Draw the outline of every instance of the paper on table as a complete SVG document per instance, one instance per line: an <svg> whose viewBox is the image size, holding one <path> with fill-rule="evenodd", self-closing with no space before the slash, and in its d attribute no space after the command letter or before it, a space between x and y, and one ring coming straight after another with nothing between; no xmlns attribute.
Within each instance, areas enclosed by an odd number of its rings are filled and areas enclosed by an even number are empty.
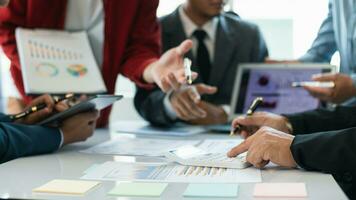
<svg viewBox="0 0 356 200"><path fill-rule="evenodd" d="M161 195L168 185L167 183L120 183L119 185L114 188L108 193L109 195L122 196L140 196L157 197L161 196Z"/></svg>
<svg viewBox="0 0 356 200"><path fill-rule="evenodd" d="M57 179L49 182L44 185L37 188L33 189L33 192L44 193L48 193L67 194L78 195L82 195L89 191L91 189L100 184L100 182L88 181L65 180L57 180Z"/></svg>
<svg viewBox="0 0 356 200"><path fill-rule="evenodd" d="M305 183L260 183L255 185L254 192L254 197L283 197L287 198L300 197L307 197L307 193Z"/></svg>
<svg viewBox="0 0 356 200"><path fill-rule="evenodd" d="M186 190L183 195L185 197L206 197L225 198L229 198L236 197L238 193L239 185L235 184L189 184Z"/></svg>
<svg viewBox="0 0 356 200"><path fill-rule="evenodd" d="M227 139L221 140L211 139L207 139L202 142L202 143L198 145L199 148L204 150L210 153L224 153L229 151L234 147L238 145L244 141L241 139Z"/></svg>
<svg viewBox="0 0 356 200"><path fill-rule="evenodd" d="M157 139L135 138L121 138L117 139L111 140L95 146L82 151L80 152L95 154L123 155L144 156L164 156L165 153L171 150L173 150L181 146L188 145L194 145L200 142L197 140L173 140Z"/></svg>
<svg viewBox="0 0 356 200"><path fill-rule="evenodd" d="M168 128L158 127L154 127L143 121L119 121L110 126L110 130L111 129L117 132L148 135L156 135L177 136L183 136L181 137L195 135L201 133L207 132L208 131L204 128L200 126L193 126L185 124L178 124L174 126Z"/></svg>
<svg viewBox="0 0 356 200"><path fill-rule="evenodd" d="M87 174L88 173L92 170L93 170L97 167L101 165L99 164L94 164L92 165L87 169L83 172L83 174Z"/></svg>
<svg viewBox="0 0 356 200"><path fill-rule="evenodd" d="M196 183L244 183L261 182L261 174L260 170L254 168L240 169L213 168L207 167L198 167L175 165L153 165L134 163L106 162L83 176L82 179L95 180L120 181L134 181L157 182L173 182Z"/></svg>

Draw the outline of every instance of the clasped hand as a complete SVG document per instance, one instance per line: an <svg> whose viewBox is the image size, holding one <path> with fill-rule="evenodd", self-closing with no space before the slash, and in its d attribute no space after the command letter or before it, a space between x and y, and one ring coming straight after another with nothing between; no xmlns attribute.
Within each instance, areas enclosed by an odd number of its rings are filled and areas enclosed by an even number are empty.
<svg viewBox="0 0 356 200"><path fill-rule="evenodd" d="M203 84L198 84L190 86L182 86L179 90L173 91L170 97L170 101L175 112L180 119L192 124L201 125L206 125L226 123L227 121L227 115L224 110L220 107L207 102L201 100L201 96L206 94L211 95L217 93L217 88Z"/></svg>

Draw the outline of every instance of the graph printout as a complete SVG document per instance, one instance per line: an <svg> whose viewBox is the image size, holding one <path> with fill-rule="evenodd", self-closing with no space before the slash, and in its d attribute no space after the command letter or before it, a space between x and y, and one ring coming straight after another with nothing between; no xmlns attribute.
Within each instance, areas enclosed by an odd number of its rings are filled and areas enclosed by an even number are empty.
<svg viewBox="0 0 356 200"><path fill-rule="evenodd" d="M81 32L71 33L62 31L44 30L33 30L18 28L16 31L16 38L20 59L25 88L25 92L29 94L54 93L99 93L103 93L107 91L99 69L93 54L86 32Z"/></svg>

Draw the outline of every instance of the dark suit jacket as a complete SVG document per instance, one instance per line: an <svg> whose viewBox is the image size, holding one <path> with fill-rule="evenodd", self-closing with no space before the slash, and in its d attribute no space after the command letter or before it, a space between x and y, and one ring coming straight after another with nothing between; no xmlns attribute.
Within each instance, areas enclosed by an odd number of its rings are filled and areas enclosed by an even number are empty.
<svg viewBox="0 0 356 200"><path fill-rule="evenodd" d="M264 40L257 26L242 20L236 15L225 13L220 16L217 30L214 61L212 64L211 75L208 84L219 88L217 93L208 97L202 97L207 101L216 104L229 104L233 88L238 63L259 62L263 62L268 54ZM173 123L166 115L163 103L165 94L158 89L152 90L146 90L138 88L135 98L135 106L141 116L153 124L158 125L169 125ZM161 18L162 36L163 51L166 51L177 46L183 41L187 39L183 28L178 9L170 15ZM193 61L192 70L199 72L196 66L196 62L191 51L186 55ZM202 81L199 77L194 83L201 83Z"/></svg>
<svg viewBox="0 0 356 200"><path fill-rule="evenodd" d="M52 152L58 149L61 139L60 133L58 129L39 126L33 126L23 125L11 123L9 118L1 113L0 116L0 163L2 163L16 158L30 155L47 153Z"/></svg>
<svg viewBox="0 0 356 200"><path fill-rule="evenodd" d="M300 167L309 170L319 171L332 174L341 187L350 199L356 199L356 183L354 179L356 176L356 128L351 128L356 126L356 107L339 107L334 110L327 110L323 109L287 116L293 127L296 136L292 144L291 149L294 158Z"/></svg>

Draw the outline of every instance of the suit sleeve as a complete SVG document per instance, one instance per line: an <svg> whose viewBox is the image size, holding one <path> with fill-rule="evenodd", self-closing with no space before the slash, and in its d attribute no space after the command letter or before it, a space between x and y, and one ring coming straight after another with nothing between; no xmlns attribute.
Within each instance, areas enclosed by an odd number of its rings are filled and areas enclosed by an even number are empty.
<svg viewBox="0 0 356 200"><path fill-rule="evenodd" d="M131 32L131 36L129 42L125 51L124 56L125 60L123 66L123 74L128 77L138 85L139 87L152 88L152 85L145 82L142 77L144 71L147 66L158 59L160 55L160 30L158 22L156 15L156 10L158 6L159 0L141 0L137 14L136 21L135 19L133 29Z"/></svg>
<svg viewBox="0 0 356 200"><path fill-rule="evenodd" d="M333 109L319 109L302 113L290 115L285 115L290 122L293 128L293 132L295 135L312 133L326 131L338 130L347 128L356 127L356 107L344 107L340 106Z"/></svg>
<svg viewBox="0 0 356 200"><path fill-rule="evenodd" d="M250 61L253 62L264 62L265 60L268 56L268 50L263 36L258 27L256 25L255 30L255 42L252 50L251 59Z"/></svg>
<svg viewBox="0 0 356 200"><path fill-rule="evenodd" d="M336 45L334 28L333 23L332 7L332 3L329 3L329 12L327 17L323 22L319 30L319 32L311 47L305 55L300 58L300 61L305 62L325 62L329 63L330 62L333 55L337 50L337 45Z"/></svg>
<svg viewBox="0 0 356 200"><path fill-rule="evenodd" d="M1 163L20 157L39 154L49 153L54 151L58 149L60 144L61 138L59 129L45 127L39 126L29 126L21 125L10 123L0 123L0 163Z"/></svg>
<svg viewBox="0 0 356 200"><path fill-rule="evenodd" d="M136 109L143 118L148 121L153 125L158 126L168 126L174 124L176 121L170 119L165 110L164 103L164 99L166 94L159 89L157 88L152 90L148 90L141 88L137 88L137 91L134 100L135 107Z"/></svg>
<svg viewBox="0 0 356 200"><path fill-rule="evenodd" d="M315 170L335 174L339 174L348 172L352 173L356 173L356 144L355 146L356 138L356 128L352 128L348 129L340 130L337 131L323 132L306 135L297 135L294 140L291 146L291 151L296 162L303 168L309 170Z"/></svg>

